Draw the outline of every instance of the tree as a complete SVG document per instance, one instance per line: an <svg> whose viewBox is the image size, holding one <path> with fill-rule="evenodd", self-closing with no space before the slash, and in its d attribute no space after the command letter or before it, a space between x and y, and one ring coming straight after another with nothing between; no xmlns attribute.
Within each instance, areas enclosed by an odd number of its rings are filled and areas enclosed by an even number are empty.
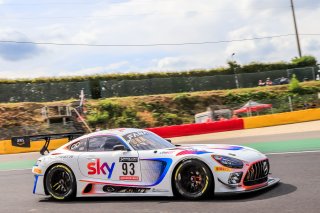
<svg viewBox="0 0 320 213"><path fill-rule="evenodd" d="M315 66L317 65L317 61L315 57L310 55L305 55L307 56L303 56L300 58L296 57L292 59L291 58L291 62L294 66L298 67Z"/></svg>
<svg viewBox="0 0 320 213"><path fill-rule="evenodd" d="M240 70L241 66L242 65L237 64L237 63L236 61L228 60L227 63L229 67L229 73L234 74L235 74L235 72Z"/></svg>

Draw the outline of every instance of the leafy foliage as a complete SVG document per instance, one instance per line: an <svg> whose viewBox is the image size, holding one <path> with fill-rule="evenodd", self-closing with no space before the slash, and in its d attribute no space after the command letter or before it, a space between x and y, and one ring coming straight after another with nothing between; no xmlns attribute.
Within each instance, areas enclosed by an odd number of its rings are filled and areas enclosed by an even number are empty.
<svg viewBox="0 0 320 213"><path fill-rule="evenodd" d="M297 79L295 74L293 74L293 75L290 82L288 86L290 91L293 92L299 93L297 92L301 91L301 87L299 83L299 80Z"/></svg>
<svg viewBox="0 0 320 213"><path fill-rule="evenodd" d="M157 126L174 125L178 125L183 123L183 119L176 114L170 113L154 113L153 115L157 120L156 124Z"/></svg>
<svg viewBox="0 0 320 213"><path fill-rule="evenodd" d="M241 69L241 65L237 64L237 62L235 61L230 61L232 60L228 61L227 62L227 63L229 67L228 74L232 74L239 73L240 69Z"/></svg>
<svg viewBox="0 0 320 213"><path fill-rule="evenodd" d="M93 127L111 128L122 127L134 127L138 128L145 127L146 123L140 119L137 115L137 111L131 108L114 103L108 100L103 100L96 106L91 106L91 110L90 108L89 113L87 116L87 120L89 124Z"/></svg>
<svg viewBox="0 0 320 213"><path fill-rule="evenodd" d="M197 97L193 96L192 96L189 94L183 93L178 95L173 98L173 103L177 104L179 106L183 109L189 110L194 108L195 104L198 102Z"/></svg>
<svg viewBox="0 0 320 213"><path fill-rule="evenodd" d="M306 55L307 56L303 56L300 58L296 57L291 60L292 65L296 67L314 66L316 66L317 65L317 61L315 57L314 56Z"/></svg>

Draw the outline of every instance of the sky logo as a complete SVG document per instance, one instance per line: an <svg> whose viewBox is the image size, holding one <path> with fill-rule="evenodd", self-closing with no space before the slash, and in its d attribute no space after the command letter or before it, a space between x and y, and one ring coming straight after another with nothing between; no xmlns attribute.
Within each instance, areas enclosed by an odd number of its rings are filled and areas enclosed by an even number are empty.
<svg viewBox="0 0 320 213"><path fill-rule="evenodd" d="M101 159L97 159L96 162L91 162L87 164L88 171L88 175L94 175L96 174L101 175L99 174L107 175L108 172L108 179L110 179L112 175L115 166L115 162L112 163L111 166L106 162L102 163L101 165L100 160Z"/></svg>

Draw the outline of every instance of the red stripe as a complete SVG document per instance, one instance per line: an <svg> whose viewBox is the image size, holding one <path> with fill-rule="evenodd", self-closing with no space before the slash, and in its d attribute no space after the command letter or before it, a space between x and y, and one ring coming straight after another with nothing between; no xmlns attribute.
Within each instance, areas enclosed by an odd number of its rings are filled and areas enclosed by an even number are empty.
<svg viewBox="0 0 320 213"><path fill-rule="evenodd" d="M94 181L86 180L80 180L80 182L86 182L94 184L110 185L111 186L129 186L134 187L143 186L145 185L128 184L119 184L107 182Z"/></svg>

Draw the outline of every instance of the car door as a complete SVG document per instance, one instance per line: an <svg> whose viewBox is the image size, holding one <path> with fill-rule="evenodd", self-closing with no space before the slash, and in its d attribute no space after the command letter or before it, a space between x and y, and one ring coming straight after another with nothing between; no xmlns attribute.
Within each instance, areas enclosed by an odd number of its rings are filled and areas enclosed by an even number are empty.
<svg viewBox="0 0 320 213"><path fill-rule="evenodd" d="M138 152L134 150L114 150L115 146L123 145L126 149L130 149L121 139L115 136L100 136L92 137L88 139L88 151L80 155L78 159L79 167L82 174L87 177L116 183L117 182L127 181L132 183L141 181L141 174L140 163L139 159Z"/></svg>

